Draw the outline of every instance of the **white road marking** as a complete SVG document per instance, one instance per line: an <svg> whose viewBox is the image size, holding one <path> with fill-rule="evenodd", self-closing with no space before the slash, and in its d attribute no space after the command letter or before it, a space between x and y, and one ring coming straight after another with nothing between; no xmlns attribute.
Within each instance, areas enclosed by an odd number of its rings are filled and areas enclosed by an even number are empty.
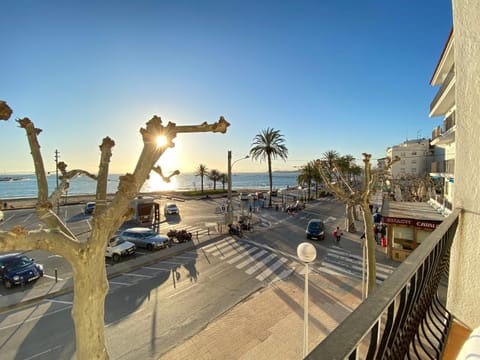
<svg viewBox="0 0 480 360"><path fill-rule="evenodd" d="M74 303L71 301L65 301L50 299L45 299L45 301L56 303L65 304L71 305Z"/></svg>
<svg viewBox="0 0 480 360"><path fill-rule="evenodd" d="M31 356L27 358L24 359L26 360L30 360L34 359L38 357L54 351L63 347L59 345L52 348L50 348L44 351Z"/></svg>
<svg viewBox="0 0 480 360"><path fill-rule="evenodd" d="M151 270L166 271L170 272L172 270L170 269L160 268L156 267L152 267L148 266L150 267L143 267L144 269Z"/></svg>
<svg viewBox="0 0 480 360"><path fill-rule="evenodd" d="M274 273L274 271L281 267L283 264L289 260L285 258L281 258L272 265L262 272L261 274L256 277L259 281L263 281L264 280L269 276Z"/></svg>
<svg viewBox="0 0 480 360"><path fill-rule="evenodd" d="M276 255L275 254L271 254L264 258L258 262L253 266L246 270L247 275L251 275L256 271L266 266L266 264L275 258L276 258Z"/></svg>
<svg viewBox="0 0 480 360"><path fill-rule="evenodd" d="M193 287L197 285L199 283L194 283L194 284L190 286L180 290L173 294L167 297L170 298L171 298L180 294L187 290L189 290Z"/></svg>
<svg viewBox="0 0 480 360"><path fill-rule="evenodd" d="M49 274L44 274L44 277L55 280L55 276L47 275ZM57 279L61 281L65 280L64 279L57 276Z"/></svg>
<svg viewBox="0 0 480 360"><path fill-rule="evenodd" d="M243 268L244 267L253 261L267 253L267 251L262 249L257 253L253 255L249 258L240 264L239 263L236 267L239 269Z"/></svg>
<svg viewBox="0 0 480 360"><path fill-rule="evenodd" d="M124 273L121 275L126 276L140 277L145 278L152 278L152 276L142 274L128 273Z"/></svg>

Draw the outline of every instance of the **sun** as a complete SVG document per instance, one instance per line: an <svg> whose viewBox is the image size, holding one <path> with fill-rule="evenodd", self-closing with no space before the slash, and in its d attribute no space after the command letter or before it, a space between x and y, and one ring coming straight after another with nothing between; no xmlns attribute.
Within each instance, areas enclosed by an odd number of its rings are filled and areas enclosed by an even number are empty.
<svg viewBox="0 0 480 360"><path fill-rule="evenodd" d="M159 136L158 136L156 141L157 145L157 147L162 147L166 145L167 143L167 138L165 136L161 135Z"/></svg>

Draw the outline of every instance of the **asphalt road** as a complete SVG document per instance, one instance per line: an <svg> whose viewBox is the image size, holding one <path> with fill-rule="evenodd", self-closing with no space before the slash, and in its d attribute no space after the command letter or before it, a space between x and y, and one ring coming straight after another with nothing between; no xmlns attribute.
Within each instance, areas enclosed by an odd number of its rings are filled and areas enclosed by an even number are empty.
<svg viewBox="0 0 480 360"><path fill-rule="evenodd" d="M276 281L281 281L295 272L300 275L303 267L296 258L296 247L305 239L305 227L310 218L322 218L327 226L327 238L322 241L310 241L316 246L318 257L311 267L312 271L333 271L329 266L329 259L334 255L337 268L342 260L344 269L353 272L361 250L357 242L347 240L339 247L334 244L331 233L334 227L342 224L344 206L330 198L309 204L305 210L292 216L270 209L262 209L257 215L261 219L254 231L236 239L226 236L222 240L128 272L109 279L110 290L106 300L105 324L108 349L112 359L155 359L176 345L198 332L211 321L251 294ZM27 307L0 314L0 349L3 359L71 359L75 352L74 328L70 313L74 294L67 294L62 296L45 299ZM163 219L159 232L164 233L171 227L192 227L205 228L205 223L222 221L224 216L217 211L225 199L211 200L179 202L180 216ZM38 226L31 213L18 211L16 221L22 221L32 227ZM72 218L88 227L88 219L73 209L68 209ZM48 256L46 260L52 264L63 260ZM47 278L39 281L52 281ZM237 210L241 208L236 201Z"/></svg>

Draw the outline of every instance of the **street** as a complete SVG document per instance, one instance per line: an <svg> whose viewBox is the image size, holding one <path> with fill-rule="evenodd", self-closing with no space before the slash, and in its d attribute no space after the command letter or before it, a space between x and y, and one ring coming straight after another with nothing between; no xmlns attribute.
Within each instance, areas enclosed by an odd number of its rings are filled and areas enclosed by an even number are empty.
<svg viewBox="0 0 480 360"><path fill-rule="evenodd" d="M112 359L155 359L197 333L209 323L253 293L275 282L283 280L295 273L301 276L304 267L296 257L296 247L305 240L305 226L310 218L324 218L327 234L324 241L311 241L317 249L317 259L311 266L311 272L341 272L354 278L361 278L361 249L358 241L344 239L339 247L334 244L331 231L342 222L344 206L331 198L311 202L304 211L291 215L270 209L261 209L253 232L246 232L242 238L232 237L225 235L215 242L188 250L174 256L127 271L109 279L110 288L105 307L105 319L107 346ZM71 359L75 352L74 328L70 313L74 294L70 293L45 299L23 308L0 313L0 341L3 357L11 359ZM217 211L223 199L179 202L180 216L163 219L159 231L164 234L171 228L187 228L192 232L197 229L200 238L206 230L205 223L222 221L223 215ZM54 265L69 277L68 264L62 266L63 259L51 254L41 258L39 253L38 261L43 260L47 274L51 274ZM68 222L78 227L78 231L86 231L89 219L83 215L81 206L72 207L67 210L72 215ZM31 212L18 210L15 220L33 228L39 226ZM386 264L382 270L386 276L394 269ZM47 277L32 285L39 286L40 281L55 281ZM2 296L8 296L7 289L2 289ZM23 289L14 289L17 293Z"/></svg>

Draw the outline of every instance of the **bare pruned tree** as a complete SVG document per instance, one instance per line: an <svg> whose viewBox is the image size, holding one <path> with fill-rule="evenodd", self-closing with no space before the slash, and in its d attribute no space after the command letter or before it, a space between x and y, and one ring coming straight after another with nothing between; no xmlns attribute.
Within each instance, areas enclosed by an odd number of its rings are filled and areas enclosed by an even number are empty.
<svg viewBox="0 0 480 360"><path fill-rule="evenodd" d="M36 128L31 120L27 118L17 120L18 124L25 130L32 154L38 186L38 201L35 209L39 218L47 227L42 229L29 231L18 225L9 231L0 231L0 251L13 250L29 250L38 249L61 255L70 263L73 269L74 291L74 302L72 313L75 328L76 344L76 358L82 360L109 358L105 343L104 328L104 308L108 285L104 255L108 240L124 221L131 218L132 212L129 208L130 202L138 193L159 159L166 149L174 146L173 139L180 133L205 132L216 132L225 133L229 124L222 116L218 122L211 124L203 123L199 125L179 126L170 122L164 127L159 116L154 116L140 131L144 145L133 173L128 173L120 177L118 189L111 202L107 204L107 184L110 160L115 143L111 138L105 137L100 146L99 174L94 175L82 170L67 171L66 163L59 164L61 182L49 197L48 192L47 177L38 139L41 129ZM79 175L86 175L97 181L96 196L96 208L93 218L91 234L86 241L80 241L52 209L58 202L62 193L69 185L70 180ZM159 146L156 139L163 135L166 140L165 145Z"/></svg>
<svg viewBox="0 0 480 360"><path fill-rule="evenodd" d="M347 224L354 224L354 219L353 212L358 204L362 210L364 224L367 253L367 277L366 296L375 290L376 284L376 276L375 241L373 227L373 220L370 208L370 197L374 190L380 172L372 172L370 163L371 155L363 152L364 172L364 180L362 188L352 187L336 165L334 160L328 162L317 159L316 164L320 174L329 190L335 194L338 198L346 204L346 209ZM387 169L391 167L391 161L387 165ZM352 227L348 227L347 230L351 231Z"/></svg>

